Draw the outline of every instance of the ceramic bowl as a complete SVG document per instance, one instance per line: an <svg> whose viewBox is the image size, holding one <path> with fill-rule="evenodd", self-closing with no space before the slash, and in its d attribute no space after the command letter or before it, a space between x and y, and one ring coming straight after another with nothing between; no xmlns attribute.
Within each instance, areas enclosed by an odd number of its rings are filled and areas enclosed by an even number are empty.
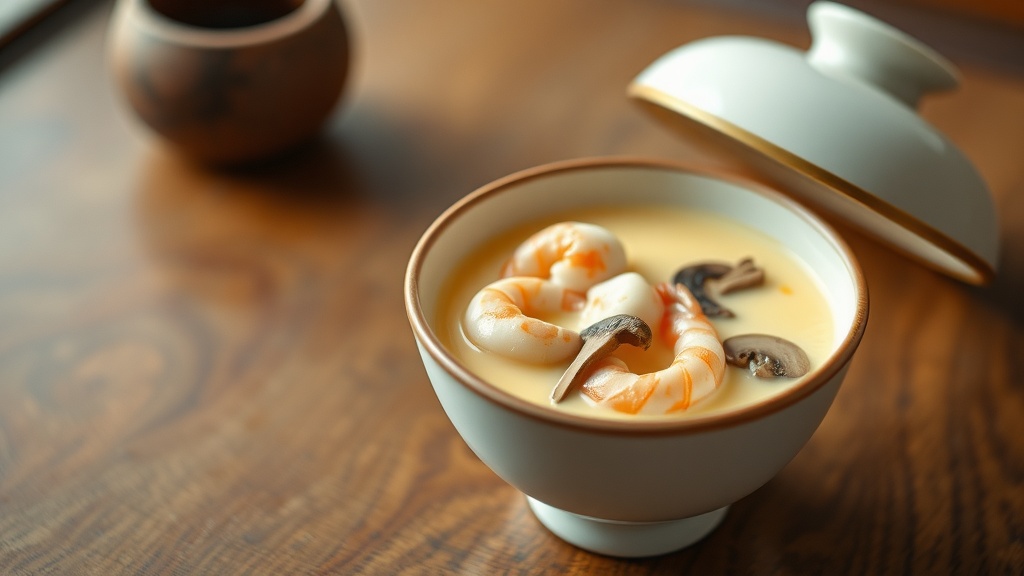
<svg viewBox="0 0 1024 576"><path fill-rule="evenodd" d="M227 164L249 162L279 154L312 137L321 127L339 100L347 75L349 52L345 22L335 0L119 0L111 20L108 48L109 63L117 86L133 112L153 131L185 155L206 163Z"/></svg>
<svg viewBox="0 0 1024 576"><path fill-rule="evenodd" d="M443 213L425 232L411 256L404 285L407 312L426 372L444 411L469 447L499 476L526 495L533 513L556 535L584 549L616 556L646 556L666 553L689 545L709 533L723 518L729 505L757 490L781 470L811 437L832 403L865 329L868 301L864 280L853 255L835 232L800 205L765 187L690 166L637 159L581 159L539 167L504 178L473 192ZM725 412L671 420L621 421L579 416L516 398L469 371L438 339L437 315L447 279L472 249L496 234L549 215L595 205L637 205L689 207L724 215L779 240L814 270L828 290L829 309L834 318L834 346L827 359L802 382L762 402Z"/></svg>

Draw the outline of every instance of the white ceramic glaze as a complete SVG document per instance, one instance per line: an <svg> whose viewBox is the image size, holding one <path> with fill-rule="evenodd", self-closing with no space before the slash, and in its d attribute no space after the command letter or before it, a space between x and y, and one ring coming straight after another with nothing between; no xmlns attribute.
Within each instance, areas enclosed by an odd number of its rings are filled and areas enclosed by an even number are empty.
<svg viewBox="0 0 1024 576"><path fill-rule="evenodd" d="M596 519L560 510L528 497L529 506L539 521L553 533L590 551L605 555L623 557L643 557L656 555L688 546L704 538L723 521L729 507L724 507L702 514L678 520L659 522L621 522Z"/></svg>
<svg viewBox="0 0 1024 576"><path fill-rule="evenodd" d="M868 294L854 257L833 231L799 205L765 188L681 165L626 159L592 159L545 166L507 177L472 193L440 216L419 241L407 269L405 292L407 310L428 377L445 412L470 448L498 475L537 502L531 504L545 525L559 536L583 548L621 556L652 555L672 551L695 541L714 528L722 514L712 514L756 490L787 464L812 435L833 401L866 324ZM816 271L826 287L835 328L833 353L805 381L761 403L720 414L681 419L634 422L581 417L514 397L469 372L437 339L435 323L446 280L473 248L495 234L548 214L598 204L645 204L682 206L724 214L780 240Z"/></svg>
<svg viewBox="0 0 1024 576"><path fill-rule="evenodd" d="M636 78L628 92L641 103L670 110L680 117L710 126L758 155L750 164L799 199L827 210L942 272L969 282L984 283L992 278L998 259L998 229L992 197L980 175L960 150L916 113L915 106L923 93L956 87L957 73L951 64L916 40L865 14L838 4L816 1L808 12L814 42L808 52L764 39L734 36L707 38L677 48L655 61Z"/></svg>

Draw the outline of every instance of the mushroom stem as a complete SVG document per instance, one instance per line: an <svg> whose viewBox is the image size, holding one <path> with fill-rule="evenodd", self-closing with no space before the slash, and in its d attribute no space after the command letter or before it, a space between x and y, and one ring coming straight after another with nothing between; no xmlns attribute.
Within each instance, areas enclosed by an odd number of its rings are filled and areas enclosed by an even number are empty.
<svg viewBox="0 0 1024 576"><path fill-rule="evenodd" d="M756 266L752 258L745 258L723 275L717 278L708 279L708 287L717 295L723 295L737 290L763 285L765 277L763 269Z"/></svg>
<svg viewBox="0 0 1024 576"><path fill-rule="evenodd" d="M587 369L597 361L611 354L621 343L648 349L654 337L651 328L640 318L625 314L619 314L599 321L581 331L580 335L583 340L583 345L579 353L561 377L551 393L551 401L557 404L565 398L569 392L581 384Z"/></svg>
<svg viewBox="0 0 1024 576"><path fill-rule="evenodd" d="M755 265L753 259L748 257L743 259L735 266L717 262L699 263L682 268L673 276L673 283L685 285L697 300L706 316L730 318L736 316L731 310L718 303L713 296L719 296L736 290L764 284L764 271Z"/></svg>

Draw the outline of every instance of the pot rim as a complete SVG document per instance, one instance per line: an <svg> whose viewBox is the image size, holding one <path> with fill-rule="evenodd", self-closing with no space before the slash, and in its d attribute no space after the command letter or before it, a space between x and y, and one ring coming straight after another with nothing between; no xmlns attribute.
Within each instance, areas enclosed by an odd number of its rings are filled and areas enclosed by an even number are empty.
<svg viewBox="0 0 1024 576"><path fill-rule="evenodd" d="M140 27L151 35L169 40L175 43L200 48L215 48L219 49L236 48L261 44L289 37L315 24L334 4L334 0L303 0L299 6L279 17L261 23L233 28L218 28L198 26L186 23L168 16L153 7L150 0L127 0L127 8L137 14Z"/></svg>

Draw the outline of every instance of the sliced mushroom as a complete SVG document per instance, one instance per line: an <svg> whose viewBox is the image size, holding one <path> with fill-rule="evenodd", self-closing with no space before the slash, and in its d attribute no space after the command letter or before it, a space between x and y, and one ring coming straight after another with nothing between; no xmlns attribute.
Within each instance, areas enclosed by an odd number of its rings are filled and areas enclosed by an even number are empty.
<svg viewBox="0 0 1024 576"><path fill-rule="evenodd" d="M705 315L710 316L733 316L732 312L723 308L705 292L705 283L710 279L719 278L732 268L729 264L714 262L705 262L684 267L675 273L673 280L673 284L682 284L688 288L700 305Z"/></svg>
<svg viewBox="0 0 1024 576"><path fill-rule="evenodd" d="M697 300L706 316L713 317L734 317L735 313L718 303L715 297L740 289L764 284L764 270L756 266L751 258L745 258L735 266L718 262L705 262L684 267L674 275L673 282L687 287Z"/></svg>
<svg viewBox="0 0 1024 576"><path fill-rule="evenodd" d="M723 343L727 364L749 369L752 374L760 378L785 377L794 378L802 376L809 371L810 363L806 353L796 344L780 337L763 334L745 334L726 339Z"/></svg>
<svg viewBox="0 0 1024 576"><path fill-rule="evenodd" d="M587 369L596 361L609 355L621 344L625 344L648 349L652 342L653 334L648 324L638 317L625 314L620 314L608 317L593 324L579 333L584 342L580 352L562 376L551 393L552 402L557 403L564 399L570 391L580 384Z"/></svg>
<svg viewBox="0 0 1024 576"><path fill-rule="evenodd" d="M752 258L745 258L720 277L711 279L707 287L717 295L723 295L738 290L763 285L765 277L763 269L755 265Z"/></svg>

